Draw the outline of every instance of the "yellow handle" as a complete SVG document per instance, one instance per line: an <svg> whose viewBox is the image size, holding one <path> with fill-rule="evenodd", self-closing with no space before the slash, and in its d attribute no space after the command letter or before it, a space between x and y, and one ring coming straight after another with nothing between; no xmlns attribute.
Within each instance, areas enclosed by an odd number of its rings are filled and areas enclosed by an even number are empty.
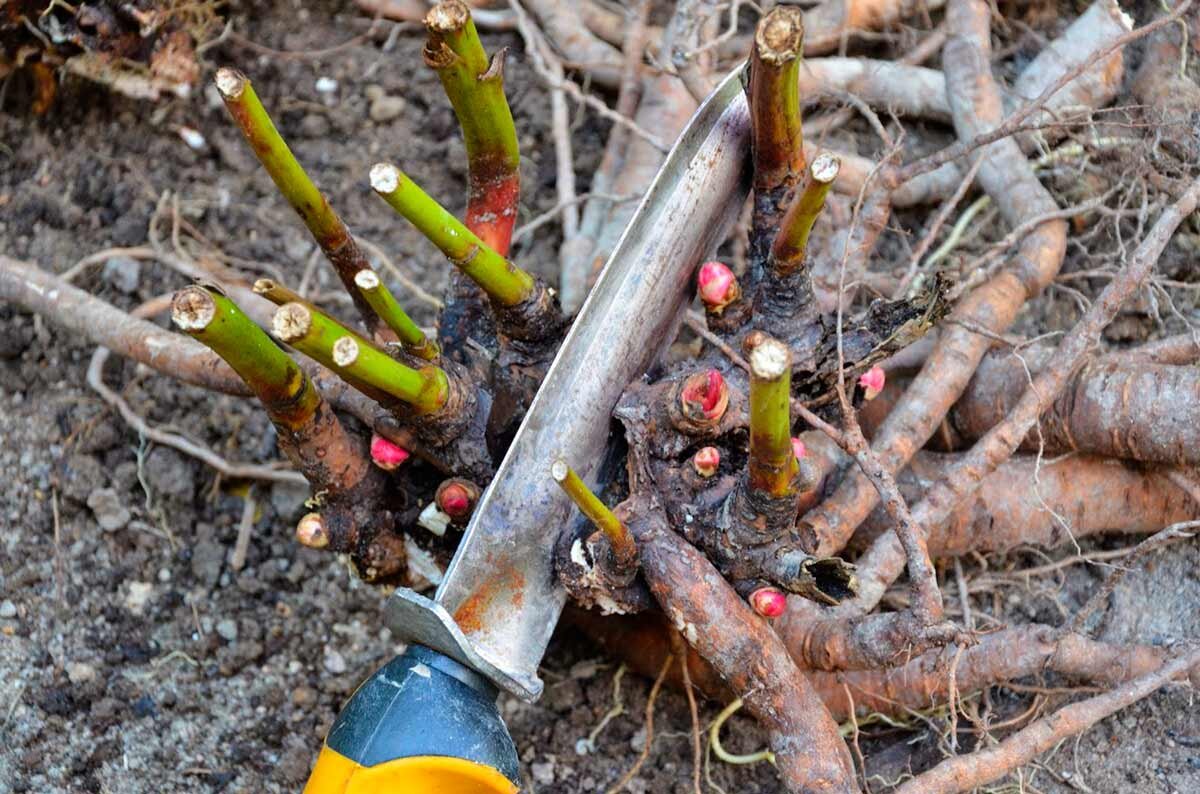
<svg viewBox="0 0 1200 794"><path fill-rule="evenodd" d="M366 768L326 746L322 749L303 794L517 794L518 788L501 773L490 767L460 758L437 756L424 756L401 758Z"/></svg>

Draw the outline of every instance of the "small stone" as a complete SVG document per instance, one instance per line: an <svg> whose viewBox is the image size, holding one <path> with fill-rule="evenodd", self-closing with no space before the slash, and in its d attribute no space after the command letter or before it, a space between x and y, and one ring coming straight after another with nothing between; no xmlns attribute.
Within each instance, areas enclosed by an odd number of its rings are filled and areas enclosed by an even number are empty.
<svg viewBox="0 0 1200 794"><path fill-rule="evenodd" d="M369 107L369 118L376 123L382 123L390 121L398 117L404 112L407 103L403 98L385 95L373 100Z"/></svg>
<svg viewBox="0 0 1200 794"><path fill-rule="evenodd" d="M532 774L536 782L541 785L550 785L554 783L555 777L555 764L552 760L545 762L535 763L531 765Z"/></svg>
<svg viewBox="0 0 1200 794"><path fill-rule="evenodd" d="M154 591L154 587L151 583L141 582L129 582L129 591L124 601L125 607L135 614L142 614L144 611Z"/></svg>
<svg viewBox="0 0 1200 794"><path fill-rule="evenodd" d="M103 279L119 291L125 294L133 294L137 289L140 282L141 270L141 263L137 260L123 256L115 256L105 260L103 268Z"/></svg>
<svg viewBox="0 0 1200 794"><path fill-rule="evenodd" d="M114 532L126 526L132 517L130 511L124 506L114 490L110 488L100 488L92 491L87 498L87 503L101 529L107 532Z"/></svg>
<svg viewBox="0 0 1200 794"><path fill-rule="evenodd" d="M105 468L95 456L86 454L73 454L68 456L60 469L60 487L63 495L75 502L85 503L93 491L105 485Z"/></svg>
<svg viewBox="0 0 1200 794"><path fill-rule="evenodd" d="M293 704L299 707L304 707L309 706L317 701L318 694L315 689L305 686L301 686L292 691L291 698Z"/></svg>
<svg viewBox="0 0 1200 794"><path fill-rule="evenodd" d="M347 665L343 656L335 649L326 646L323 663L326 670L331 673L337 675L344 673L347 669Z"/></svg>
<svg viewBox="0 0 1200 794"><path fill-rule="evenodd" d="M93 666L80 662L69 663L66 669L67 676L71 683L77 685L81 685L95 680L97 676L97 672Z"/></svg>
<svg viewBox="0 0 1200 794"><path fill-rule="evenodd" d="M323 115L312 113L304 116L299 125L299 133L301 137L317 139L327 137L331 128L329 121Z"/></svg>
<svg viewBox="0 0 1200 794"><path fill-rule="evenodd" d="M375 101L386 95L385 89L381 86L377 84L369 84L364 89L364 94L368 101L374 102Z"/></svg>
<svg viewBox="0 0 1200 794"><path fill-rule="evenodd" d="M315 82L315 89L318 93L325 94L330 94L338 90L338 80L327 76L320 76Z"/></svg>
<svg viewBox="0 0 1200 794"><path fill-rule="evenodd" d="M155 448L146 459L144 469L145 477L153 492L179 501L187 501L192 498L195 488L195 473L191 464L183 455L172 449L160 446Z"/></svg>
<svg viewBox="0 0 1200 794"><path fill-rule="evenodd" d="M207 142L203 134L199 131L193 128L185 126L181 126L178 131L181 139L192 149L198 151L203 150L206 146Z"/></svg>
<svg viewBox="0 0 1200 794"><path fill-rule="evenodd" d="M276 512L286 520L295 517L311 494L311 489L306 485L287 483L276 483L271 486L270 501Z"/></svg>
<svg viewBox="0 0 1200 794"><path fill-rule="evenodd" d="M0 618L9 619L15 618L18 613L17 607L12 600L5 600L0 605Z"/></svg>
<svg viewBox="0 0 1200 794"><path fill-rule="evenodd" d="M236 640L238 636L238 626L236 621L232 619L226 618L217 622L215 629L217 634L228 642L232 642Z"/></svg>

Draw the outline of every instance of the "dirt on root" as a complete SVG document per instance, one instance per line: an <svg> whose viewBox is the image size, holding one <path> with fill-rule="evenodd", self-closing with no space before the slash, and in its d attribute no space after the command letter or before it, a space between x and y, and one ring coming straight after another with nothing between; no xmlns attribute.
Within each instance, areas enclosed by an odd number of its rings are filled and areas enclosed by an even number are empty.
<svg viewBox="0 0 1200 794"><path fill-rule="evenodd" d="M342 561L296 545L290 532L308 494L294 487L229 483L189 457L139 438L84 382L92 346L38 319L0 305L0 781L0 792L298 792L337 709L360 681L399 649L380 619L384 594L357 581ZM213 89L152 105L121 98L73 77L62 83L52 111L36 119L19 91L8 92L0 115L0 251L57 272L102 249L146 246L153 216L164 244L171 248L173 224L204 237L235 266L315 287L337 309L337 283L230 123ZM455 212L464 207L465 159L454 118L433 74L420 64L421 32L385 23L373 28L347 3L281 3L234 7L235 30L258 47L232 37L204 52L205 79L226 62L246 70L296 152L356 233L383 249L398 269L437 295L446 270L431 246L373 197L364 177L372 162L392 158ZM501 707L521 754L529 792L606 792L633 765L648 740L644 717L650 683L620 670L579 635L562 631L545 660L546 695L533 705L504 696ZM1167 690L1107 722L1022 774L1040 791L1157 792L1200 792L1200 718L1187 693ZM113 359L106 378L149 423L185 432L233 460L277 459L271 426L255 404L201 392ZM1159 641L1199 636L1197 554L1175 546L1119 587L1100 633L1121 640ZM515 35L486 35L488 48L511 47L505 78L521 137L525 221L554 205L554 159L549 133L549 103ZM651 751L628 791L692 792L691 719L682 694L665 691L658 700ZM937 713L915 717L899 727L864 726L863 745L874 790L937 759L946 721ZM161 264L113 254L78 277L77 284L125 309L187 283ZM1053 589L1013 588L996 593L998 619L1060 621L1106 572L1075 565ZM780 784L769 765L737 766L714 761L704 791L775 792ZM581 190L596 167L607 128L586 114L573 131ZM553 279L557 233L550 223L516 248L515 259ZM724 728L728 749L745 753L763 746L763 736L748 717L733 716ZM253 537L244 568L234 571L230 559L247 500L253 500ZM990 694L998 714L1018 715L1032 703L1030 694L997 687ZM421 323L431 323L434 309L397 286ZM196 149L180 134L186 127L204 138ZM704 704L701 725L713 720L718 706Z"/></svg>

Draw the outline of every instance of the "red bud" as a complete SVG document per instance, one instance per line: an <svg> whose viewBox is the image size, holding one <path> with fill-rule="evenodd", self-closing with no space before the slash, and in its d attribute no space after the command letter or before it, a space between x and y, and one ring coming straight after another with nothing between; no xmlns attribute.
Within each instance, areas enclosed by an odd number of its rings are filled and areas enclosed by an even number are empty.
<svg viewBox="0 0 1200 794"><path fill-rule="evenodd" d="M740 297L740 289L736 278L731 270L725 265L718 261L711 261L702 265L699 271L697 279L699 296L709 311L719 311Z"/></svg>
<svg viewBox="0 0 1200 794"><path fill-rule="evenodd" d="M777 618L786 611L786 595L778 589L773 587L760 587L752 593L749 600L756 613L767 618Z"/></svg>
<svg viewBox="0 0 1200 794"><path fill-rule="evenodd" d="M408 451L385 438L374 434L371 441L370 450L371 457L376 466L386 471L394 470L406 461L411 456Z"/></svg>
<svg viewBox="0 0 1200 794"><path fill-rule="evenodd" d="M858 383L864 390L864 395L866 400L872 400L884 389L886 380L885 373L881 366L876 365L860 376Z"/></svg>
<svg viewBox="0 0 1200 794"><path fill-rule="evenodd" d="M680 396L684 414L694 421L704 420L712 422L718 422L724 414L728 405L728 388L721 373L715 369L711 369L704 373L697 373L688 377L681 391Z"/></svg>
<svg viewBox="0 0 1200 794"><path fill-rule="evenodd" d="M793 450L795 457L799 460L803 459L806 455L806 447L802 440L794 437L791 440Z"/></svg>
<svg viewBox="0 0 1200 794"><path fill-rule="evenodd" d="M708 478L714 476L718 470L721 458L719 450L716 447L708 446L699 450L694 456L692 461L694 470L702 477Z"/></svg>
<svg viewBox="0 0 1200 794"><path fill-rule="evenodd" d="M458 520L468 517L472 512L475 500L475 496L467 486L458 481L450 480L441 485L436 494L436 501L439 508L453 519Z"/></svg>

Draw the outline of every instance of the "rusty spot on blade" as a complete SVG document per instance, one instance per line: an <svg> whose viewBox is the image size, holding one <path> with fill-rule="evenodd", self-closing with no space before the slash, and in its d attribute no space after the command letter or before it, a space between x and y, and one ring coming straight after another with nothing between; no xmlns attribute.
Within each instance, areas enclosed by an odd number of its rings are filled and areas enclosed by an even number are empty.
<svg viewBox="0 0 1200 794"><path fill-rule="evenodd" d="M483 628L485 617L499 609L508 608L519 609L523 603L525 580L523 573L514 568L508 568L488 577L484 583L468 597L454 613L454 619L464 633L471 634L479 631Z"/></svg>

